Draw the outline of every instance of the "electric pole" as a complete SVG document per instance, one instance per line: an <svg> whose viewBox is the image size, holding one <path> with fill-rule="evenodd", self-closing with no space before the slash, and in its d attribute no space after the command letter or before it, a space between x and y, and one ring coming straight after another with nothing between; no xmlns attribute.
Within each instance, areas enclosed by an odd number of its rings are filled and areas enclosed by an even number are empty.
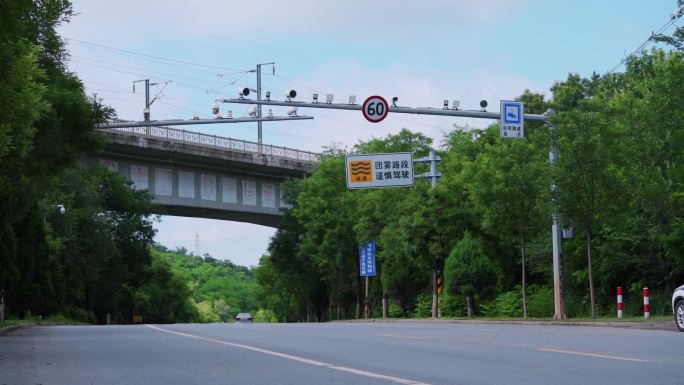
<svg viewBox="0 0 684 385"><path fill-rule="evenodd" d="M261 67L265 65L272 65L273 74L275 74L275 62L270 62L268 63L261 63L256 65L257 89L257 100L261 102L262 98L261 71ZM261 154L262 138L262 122L260 119L258 122L258 137L259 151ZM262 119L262 105L258 103L257 108L257 117Z"/></svg>

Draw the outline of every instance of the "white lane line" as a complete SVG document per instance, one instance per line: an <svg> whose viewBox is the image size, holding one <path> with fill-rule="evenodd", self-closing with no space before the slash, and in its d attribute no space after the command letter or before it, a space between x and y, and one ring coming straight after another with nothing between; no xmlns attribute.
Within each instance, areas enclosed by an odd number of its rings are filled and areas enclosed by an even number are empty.
<svg viewBox="0 0 684 385"><path fill-rule="evenodd" d="M390 376L380 374L341 366L331 366L328 368L332 369L346 372L356 374L362 376L386 380L402 384L409 385L429 385L427 384L411 380Z"/></svg>
<svg viewBox="0 0 684 385"><path fill-rule="evenodd" d="M146 324L147 327L163 332L180 336L216 343L278 357L287 359L307 364L355 374L361 376L387 380L393 382L406 385L431 385L426 383L366 371L331 364L302 357L278 352L247 345L235 343L179 332L168 330L154 325Z"/></svg>
<svg viewBox="0 0 684 385"><path fill-rule="evenodd" d="M223 341L205 337L184 333L164 329L154 325L146 324L147 327L164 332L181 336L212 342L234 347L253 351L283 358L292 360L315 366L332 366L332 364L308 359L296 356L273 351L263 349L251 346Z"/></svg>
<svg viewBox="0 0 684 385"><path fill-rule="evenodd" d="M378 336L390 337L399 338L410 339L419 340L423 340L427 339L426 337L406 336L406 335L386 334L374 334Z"/></svg>
<svg viewBox="0 0 684 385"><path fill-rule="evenodd" d="M601 358L616 360L638 362L652 362L649 360L641 359L629 357L609 355L592 353L581 352L565 350L555 349L547 349L541 348L536 350L540 351L551 352L568 354L585 356Z"/></svg>

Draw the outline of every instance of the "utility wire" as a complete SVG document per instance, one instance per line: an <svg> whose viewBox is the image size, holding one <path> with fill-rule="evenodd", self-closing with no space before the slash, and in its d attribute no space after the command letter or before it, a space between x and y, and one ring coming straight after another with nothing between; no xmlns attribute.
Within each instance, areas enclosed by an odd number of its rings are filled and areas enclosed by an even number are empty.
<svg viewBox="0 0 684 385"><path fill-rule="evenodd" d="M224 71L233 71L237 73L245 72L245 70L217 66L185 61L174 59L153 55L122 49L78 39L74 38L66 37L66 40L79 43L84 45L96 47L116 52L125 53L130 55L134 55L153 59L160 60L187 65L202 67L207 68L216 69Z"/></svg>
<svg viewBox="0 0 684 385"><path fill-rule="evenodd" d="M678 18L674 14L661 28L654 32L638 47L623 59L612 69L607 73L609 74L613 73L621 66L626 63L638 54L647 46L654 40L654 38L660 35L673 25L674 25Z"/></svg>
<svg viewBox="0 0 684 385"><path fill-rule="evenodd" d="M143 71L160 75L167 76L171 76L177 78L183 78L194 81L214 84L218 83L216 79L211 80L204 78L200 78L176 73L159 71L155 70L122 64L116 64L98 60L94 59L88 59L77 56L71 55L72 60L89 65L108 68L123 68L135 71Z"/></svg>

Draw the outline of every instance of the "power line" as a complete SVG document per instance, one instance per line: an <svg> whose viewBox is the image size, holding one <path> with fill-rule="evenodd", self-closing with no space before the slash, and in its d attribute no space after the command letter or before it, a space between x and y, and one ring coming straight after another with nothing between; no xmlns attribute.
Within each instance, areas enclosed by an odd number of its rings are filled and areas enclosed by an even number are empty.
<svg viewBox="0 0 684 385"><path fill-rule="evenodd" d="M677 20L681 16L677 16L674 13L669 20L659 29L651 34L643 43L623 59L612 69L607 73L610 74L614 72L621 66L626 63L638 54L649 44L654 40L654 38L660 35L673 25L674 25Z"/></svg>
<svg viewBox="0 0 684 385"><path fill-rule="evenodd" d="M174 59L153 55L133 51L121 49L101 44L91 42L74 38L66 37L65 39L68 41L76 42L84 45L91 46L116 52L124 53L153 59L188 65L221 70L226 71L233 71L237 73L245 72L245 70L238 69L198 63Z"/></svg>
<svg viewBox="0 0 684 385"><path fill-rule="evenodd" d="M133 66L122 64L115 64L102 61L94 59L88 59L77 56L72 55L71 58L78 62L85 63L83 64L89 65L108 68L126 68L135 71L145 71L165 76L171 76L177 78L183 78L200 82L215 84L218 83L216 79L212 80L174 73L154 70Z"/></svg>

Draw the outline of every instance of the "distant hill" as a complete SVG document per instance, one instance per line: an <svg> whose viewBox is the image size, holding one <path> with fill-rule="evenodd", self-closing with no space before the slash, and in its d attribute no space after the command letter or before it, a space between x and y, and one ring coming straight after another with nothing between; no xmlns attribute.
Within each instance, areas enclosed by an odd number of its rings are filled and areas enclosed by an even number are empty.
<svg viewBox="0 0 684 385"><path fill-rule="evenodd" d="M257 307L257 294L259 289L253 270L247 267L236 265L229 261L218 260L207 254L203 256L190 255L185 248L170 250L161 245L155 245L152 249L153 255L167 262L174 273L187 282L192 297L197 305L202 321L211 322L220 320L229 321L239 312L247 312L256 313Z"/></svg>

